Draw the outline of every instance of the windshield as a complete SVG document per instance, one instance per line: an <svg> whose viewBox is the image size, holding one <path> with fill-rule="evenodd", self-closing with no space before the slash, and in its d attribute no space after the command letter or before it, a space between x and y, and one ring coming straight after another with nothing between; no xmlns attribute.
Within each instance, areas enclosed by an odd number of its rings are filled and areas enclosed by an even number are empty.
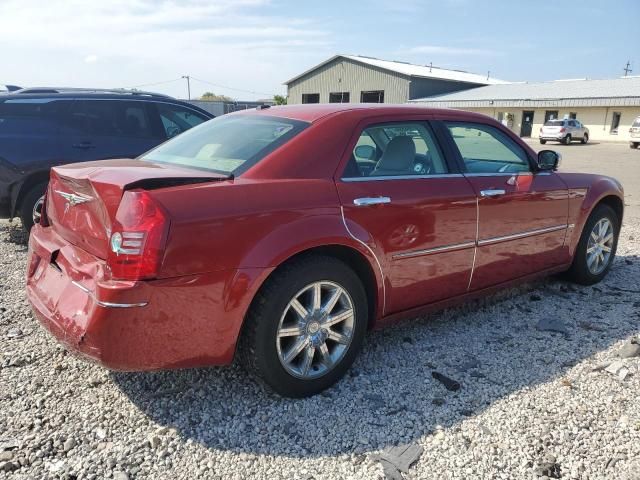
<svg viewBox="0 0 640 480"><path fill-rule="evenodd" d="M309 123L282 118L252 115L224 115L206 122L168 141L140 157L141 160L160 163L167 163L212 171L223 174L236 176L245 171L277 148L290 140L306 127Z"/></svg>
<svg viewBox="0 0 640 480"><path fill-rule="evenodd" d="M564 121L562 120L551 120L549 121L548 121L543 125L548 126L564 126Z"/></svg>
<svg viewBox="0 0 640 480"><path fill-rule="evenodd" d="M632 125L632 127L640 127L640 117L639 117L635 119Z"/></svg>

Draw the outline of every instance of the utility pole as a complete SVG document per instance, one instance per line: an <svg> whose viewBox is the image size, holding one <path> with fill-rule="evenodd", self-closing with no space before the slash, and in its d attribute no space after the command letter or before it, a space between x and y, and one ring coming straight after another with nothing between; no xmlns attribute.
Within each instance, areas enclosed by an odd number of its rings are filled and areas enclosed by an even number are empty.
<svg viewBox="0 0 640 480"><path fill-rule="evenodd" d="M183 75L182 78L187 80L188 96L188 100L190 100L190 76L188 75Z"/></svg>
<svg viewBox="0 0 640 480"><path fill-rule="evenodd" d="M628 76L629 73L633 73L632 72L630 61L628 61L624 69L625 75L624 75L625 77Z"/></svg>

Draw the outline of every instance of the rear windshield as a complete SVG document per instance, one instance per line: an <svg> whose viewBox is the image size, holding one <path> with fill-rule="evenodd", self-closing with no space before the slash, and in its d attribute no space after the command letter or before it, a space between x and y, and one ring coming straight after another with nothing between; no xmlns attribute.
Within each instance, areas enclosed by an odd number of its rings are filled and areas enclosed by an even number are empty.
<svg viewBox="0 0 640 480"><path fill-rule="evenodd" d="M548 126L564 126L564 120L549 120L543 125Z"/></svg>
<svg viewBox="0 0 640 480"><path fill-rule="evenodd" d="M224 115L206 122L186 132L143 155L139 159L152 162L166 163L212 171L228 175L237 175L243 172L280 146L289 141L306 127L308 123L284 118L252 115Z"/></svg>

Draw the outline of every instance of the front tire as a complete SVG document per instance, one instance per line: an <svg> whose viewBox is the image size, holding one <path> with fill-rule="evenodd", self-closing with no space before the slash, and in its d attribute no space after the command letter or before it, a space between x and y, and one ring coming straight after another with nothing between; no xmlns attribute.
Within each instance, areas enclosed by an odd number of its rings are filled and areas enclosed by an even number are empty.
<svg viewBox="0 0 640 480"><path fill-rule="evenodd" d="M540 144L544 144L543 145L547 143L547 141L543 139L540 139Z"/></svg>
<svg viewBox="0 0 640 480"><path fill-rule="evenodd" d="M364 339L368 321L367 299L363 285L353 270L343 262L333 257L319 256L309 256L282 267L267 281L255 298L247 316L239 348L239 358L244 367L280 395L297 398L310 396L321 392L342 378L355 359Z"/></svg>
<svg viewBox="0 0 640 480"><path fill-rule="evenodd" d="M41 183L31 188L22 199L20 207L19 214L23 227L27 233L29 233L34 224L39 222L45 192L47 187L47 183Z"/></svg>
<svg viewBox="0 0 640 480"><path fill-rule="evenodd" d="M570 145L572 140L572 139L571 135L567 135L563 140L563 143L566 145Z"/></svg>
<svg viewBox="0 0 640 480"><path fill-rule="evenodd" d="M637 149L640 145L640 143L636 142L631 142L629 145L631 149Z"/></svg>
<svg viewBox="0 0 640 480"><path fill-rule="evenodd" d="M587 144L589 140L589 138L587 134L584 134L584 135L581 141L582 144Z"/></svg>
<svg viewBox="0 0 640 480"><path fill-rule="evenodd" d="M615 211L607 205L601 204L596 207L587 220L574 255L572 266L567 273L570 279L578 284L589 285L600 282L608 273L616 253L620 226L620 221Z"/></svg>

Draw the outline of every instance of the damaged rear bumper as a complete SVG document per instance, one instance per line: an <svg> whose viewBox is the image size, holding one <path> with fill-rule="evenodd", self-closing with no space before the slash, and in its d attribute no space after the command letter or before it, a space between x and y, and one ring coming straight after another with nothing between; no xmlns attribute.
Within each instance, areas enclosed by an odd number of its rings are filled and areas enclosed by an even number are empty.
<svg viewBox="0 0 640 480"><path fill-rule="evenodd" d="M36 225L30 234L27 279L27 296L37 320L70 351L111 369L129 371L152 370L228 364L233 360L236 343L245 313L256 290L271 269L237 269L149 281L113 281L106 278L104 261L65 241L53 229Z"/></svg>

